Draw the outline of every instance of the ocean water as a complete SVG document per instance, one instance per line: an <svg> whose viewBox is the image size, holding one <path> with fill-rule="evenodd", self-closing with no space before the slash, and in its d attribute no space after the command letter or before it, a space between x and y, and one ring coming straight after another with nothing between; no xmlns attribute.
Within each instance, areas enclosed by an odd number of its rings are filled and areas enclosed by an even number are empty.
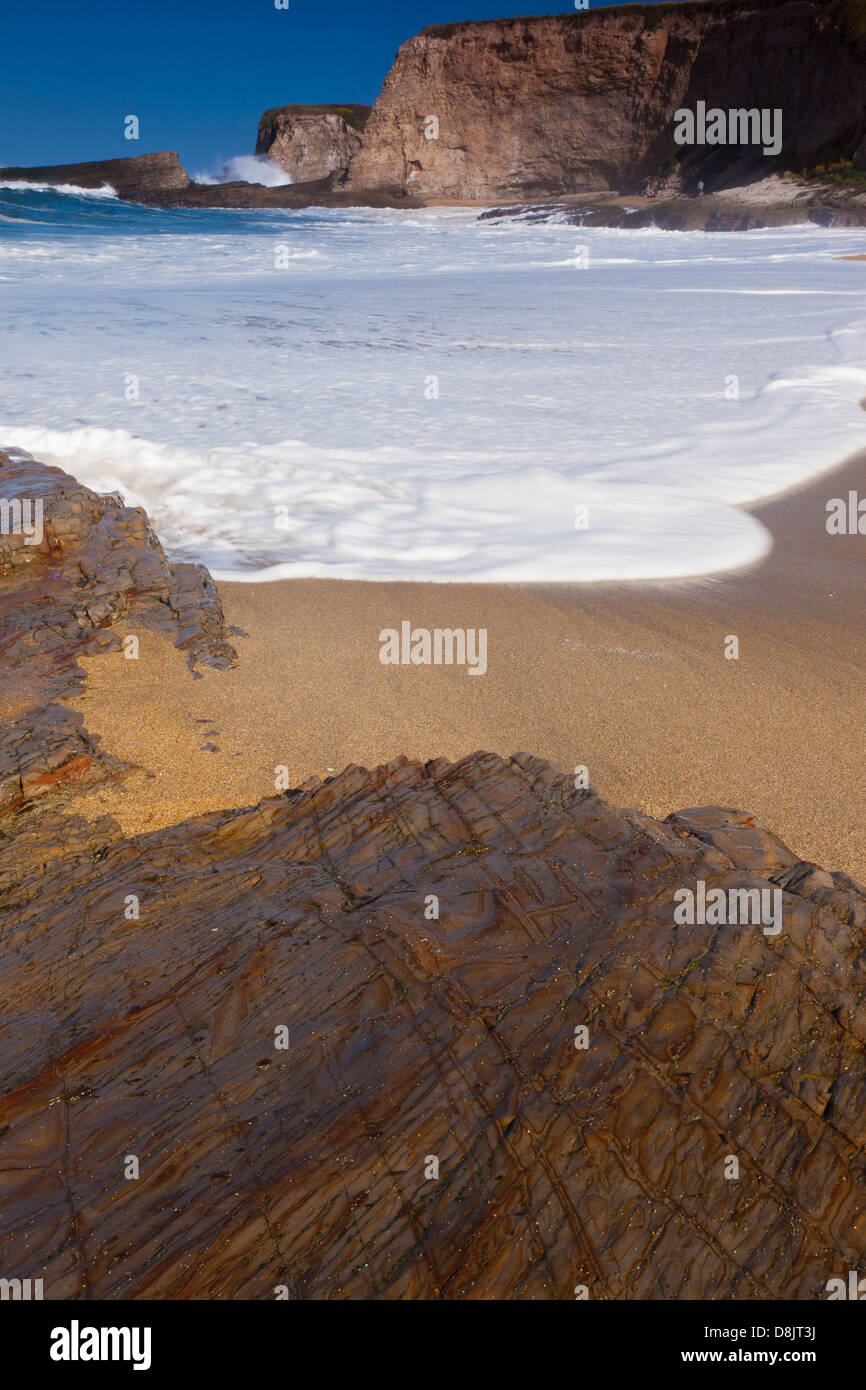
<svg viewBox="0 0 866 1390"><path fill-rule="evenodd" d="M765 529L737 506L774 494L829 469L866 444L866 264L836 259L866 249L865 232L805 227L735 234L584 230L559 222L479 221L475 210L165 211L125 204L110 194L0 187L0 445L22 448L146 509L171 555L204 560L217 577L257 581L286 576L489 581L576 581L708 574L757 560L771 545Z"/></svg>

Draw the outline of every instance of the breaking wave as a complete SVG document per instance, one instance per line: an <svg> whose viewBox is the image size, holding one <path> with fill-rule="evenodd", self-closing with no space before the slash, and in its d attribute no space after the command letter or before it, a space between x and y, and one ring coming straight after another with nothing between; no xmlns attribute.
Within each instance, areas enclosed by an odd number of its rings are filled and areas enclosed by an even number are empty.
<svg viewBox="0 0 866 1390"><path fill-rule="evenodd" d="M195 182L211 185L240 181L271 187L283 186L292 184L293 180L285 171L265 156L238 155L228 160L217 173L204 171L195 175Z"/></svg>

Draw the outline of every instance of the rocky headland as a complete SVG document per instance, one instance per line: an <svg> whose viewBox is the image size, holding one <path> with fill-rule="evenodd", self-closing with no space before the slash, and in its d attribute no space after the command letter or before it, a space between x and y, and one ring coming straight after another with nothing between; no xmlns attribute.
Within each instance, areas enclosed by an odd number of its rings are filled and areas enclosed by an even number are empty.
<svg viewBox="0 0 866 1390"><path fill-rule="evenodd" d="M677 229L725 230L813 221L839 226L866 224L866 0L684 0L676 4L626 5L553 16L457 23L430 27L401 46L374 107L289 105L263 113L255 147L292 175L293 185L271 188L239 182L207 186L190 181L173 153L50 168L0 170L0 177L94 187L108 181L125 198L165 206L209 207L418 206L448 202L535 208L575 200L583 225L656 225ZM674 139L675 113L702 103L707 109L780 112L780 148L768 157L760 142L680 145ZM656 197L634 205L650 185ZM700 182L709 197L695 197Z"/></svg>
<svg viewBox="0 0 866 1390"><path fill-rule="evenodd" d="M116 159L61 165L26 167L6 167L0 170L0 178L4 181L19 181L57 185L68 185L89 189L99 189L107 185L113 188L120 198L132 201L140 201L188 188L191 182L185 169L181 166L176 152L164 151L151 154Z"/></svg>
<svg viewBox="0 0 866 1390"><path fill-rule="evenodd" d="M362 147L362 137L370 112L370 107L353 104L344 106L317 106L291 105L267 111L260 119L255 154L266 156L289 174L295 182L310 182L328 178L332 174L346 174L352 160Z"/></svg>
<svg viewBox="0 0 866 1390"><path fill-rule="evenodd" d="M203 569L169 562L141 511L90 491L62 472L19 453L0 455L0 494L44 504L40 543L4 533L0 579L0 954L6 999L0 1030L0 1268L44 1281L45 1298L540 1299L825 1298L827 1282L859 1267L866 1250L864 1138L866 891L847 875L804 862L748 813L709 806L657 819L613 807L550 764L525 753L352 768L242 809L229 809L131 837L111 817L88 818L88 787L129 773L63 704L84 679L78 659L121 647L141 628L168 633L190 662L224 669L235 660L216 591ZM768 935L757 925L674 925L674 892L700 881L710 888L779 892L782 930Z"/></svg>
<svg viewBox="0 0 866 1390"><path fill-rule="evenodd" d="M0 181L69 186L95 190L110 186L123 200L162 207L242 207L303 208L314 206L420 206L420 200L407 199L399 188L370 190L361 197L344 187L344 172L339 170L321 178L299 183L271 187L240 180L222 183L201 183L191 180L174 152L160 152L156 154L123 159L55 166L0 168Z"/></svg>
<svg viewBox="0 0 866 1390"><path fill-rule="evenodd" d="M464 23L430 27L401 47L368 122L361 151L352 162L348 182L355 188L402 185L420 197L495 201L614 190L635 194L649 177L666 178L692 192L699 177L710 188L748 183L772 173L846 160L866 166L864 87L866 83L866 11L861 4L797 0L688 0L684 3L608 7L555 16ZM767 158L760 144L677 145L674 138L675 111L702 102L709 108L780 109L784 133L779 154Z"/></svg>

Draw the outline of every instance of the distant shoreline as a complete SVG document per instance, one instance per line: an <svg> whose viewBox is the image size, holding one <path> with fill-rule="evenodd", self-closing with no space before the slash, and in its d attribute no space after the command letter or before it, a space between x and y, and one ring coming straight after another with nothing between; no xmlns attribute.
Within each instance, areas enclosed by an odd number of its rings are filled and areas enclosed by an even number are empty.
<svg viewBox="0 0 866 1390"><path fill-rule="evenodd" d="M243 182L199 184L189 179L173 151L122 159L53 166L0 168L0 183L68 186L97 192L109 185L121 201L162 208L276 210L382 208L411 211L442 207L478 209L481 218L564 216L580 227L631 228L656 227L663 230L737 231L807 224L846 227L866 226L866 192L857 187L776 175L698 196L682 191L654 199L637 192L587 190L583 193L518 195L513 202L475 198L417 197L398 187L363 189L345 187L338 173L313 181L272 186Z"/></svg>

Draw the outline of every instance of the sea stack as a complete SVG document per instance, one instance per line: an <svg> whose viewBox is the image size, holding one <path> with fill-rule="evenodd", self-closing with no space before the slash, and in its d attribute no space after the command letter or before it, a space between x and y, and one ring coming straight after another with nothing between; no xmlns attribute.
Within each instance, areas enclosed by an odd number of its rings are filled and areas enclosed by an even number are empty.
<svg viewBox="0 0 866 1390"><path fill-rule="evenodd" d="M265 112L259 124L256 154L265 155L289 174L294 182L316 181L347 170L352 159L361 149L363 132L371 110L369 106L347 104L326 106L288 105Z"/></svg>

